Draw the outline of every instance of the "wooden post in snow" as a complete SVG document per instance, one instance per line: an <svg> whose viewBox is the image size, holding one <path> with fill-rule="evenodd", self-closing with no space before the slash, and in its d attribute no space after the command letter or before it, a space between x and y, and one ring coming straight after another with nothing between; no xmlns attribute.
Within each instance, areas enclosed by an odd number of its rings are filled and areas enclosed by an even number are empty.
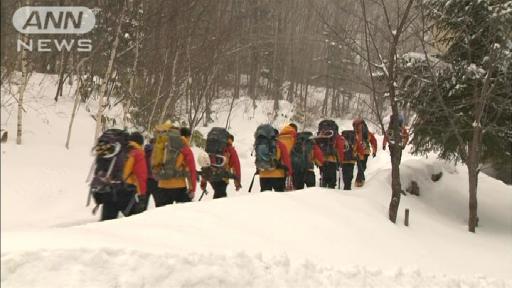
<svg viewBox="0 0 512 288"><path fill-rule="evenodd" d="M409 209L405 209L405 215L404 224L405 226L409 226Z"/></svg>

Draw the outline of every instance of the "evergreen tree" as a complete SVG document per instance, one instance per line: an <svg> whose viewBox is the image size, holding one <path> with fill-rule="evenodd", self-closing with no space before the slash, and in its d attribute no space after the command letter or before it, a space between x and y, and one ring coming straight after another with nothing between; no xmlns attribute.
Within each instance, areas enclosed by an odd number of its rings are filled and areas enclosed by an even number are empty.
<svg viewBox="0 0 512 288"><path fill-rule="evenodd" d="M433 151L439 152L440 158L461 161L467 165L469 174L470 210L468 223L469 231L474 232L478 222L476 192L481 164L491 161L511 161L512 139L512 65L512 2L500 0L490 1L466 0L433 0L425 2L427 23L433 23L434 39L443 51L438 59L428 56L416 61L405 63L406 70L414 71L408 75L416 74L415 80L407 76L402 88L416 93L407 93L409 103L417 115L414 125L414 136L411 142L414 147L413 152L423 154Z"/></svg>

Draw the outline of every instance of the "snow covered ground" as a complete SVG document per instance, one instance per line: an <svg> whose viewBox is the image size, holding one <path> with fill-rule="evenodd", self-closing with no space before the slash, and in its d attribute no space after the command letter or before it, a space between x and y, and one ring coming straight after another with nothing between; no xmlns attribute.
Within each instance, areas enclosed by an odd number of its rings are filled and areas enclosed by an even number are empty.
<svg viewBox="0 0 512 288"><path fill-rule="evenodd" d="M379 151L377 157L369 160L366 187L347 191L316 188L284 193L260 193L257 178L251 194L246 192L255 169L251 155L254 130L258 124L269 121L272 102L260 101L255 112L249 99L242 99L237 102L230 121L243 169L242 191L228 190L228 198L212 200L212 192L201 201L149 210L141 215L100 223L85 204L87 195L86 178L93 158L89 152L93 142L94 122L82 106L76 118L69 151L64 148L73 99L65 96L57 103L53 102L55 79L51 76L33 75L26 104L24 145L15 145L15 115L5 118L13 106L2 105L2 122L9 130L10 140L1 146L1 284L6 287L337 287L512 287L512 188L485 175L479 177L479 208L480 226L475 234L467 232L467 172L463 166L455 166L436 160L433 154L427 159L404 154L401 169L404 189L411 180L416 180L421 188L419 197L408 195L402 198L397 225L387 221L387 209L390 198L390 165L388 151ZM219 101L214 125L224 126L229 105ZM281 102L282 111L274 124L279 127L292 116L290 103ZM410 209L410 227L403 226L404 208ZM431 174L443 171L443 177L437 183L430 180ZM337 121L344 128L350 128L350 121ZM8 103L7 91L2 91L2 103ZM210 128L199 128L204 133Z"/></svg>

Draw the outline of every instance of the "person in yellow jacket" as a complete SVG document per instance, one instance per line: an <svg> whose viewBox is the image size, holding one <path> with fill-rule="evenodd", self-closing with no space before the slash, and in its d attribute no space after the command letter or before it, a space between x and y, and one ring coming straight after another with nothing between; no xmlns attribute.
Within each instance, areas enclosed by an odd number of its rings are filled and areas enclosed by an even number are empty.
<svg viewBox="0 0 512 288"><path fill-rule="evenodd" d="M181 135L176 141L181 141L181 143L177 143L180 148L178 155L175 159L174 170L180 172L174 176L167 178L162 177L160 173L164 166L167 141L167 138L157 137L151 161L152 168L154 177L158 178L158 188L153 195L156 207L177 203L189 202L194 198L197 180L195 164L195 160L187 138ZM156 127L156 131L163 132L173 129L179 130L179 128L173 126L169 123L165 123Z"/></svg>
<svg viewBox="0 0 512 288"><path fill-rule="evenodd" d="M290 179L293 173L289 153L284 143L277 139L279 131L268 124L261 124L256 131L256 142L263 135L267 135L267 139L272 140L275 150L271 153L274 153L269 160L268 155L259 157L258 154L260 148L256 147L256 158L257 174L259 174L261 192L267 191L284 192L286 188L286 178ZM270 161L273 168L263 167L269 164L267 161ZM259 165L258 159L264 159ZM261 151L268 151L268 146L266 149L262 149ZM266 146L264 144L260 146ZM264 141L263 143L268 143Z"/></svg>

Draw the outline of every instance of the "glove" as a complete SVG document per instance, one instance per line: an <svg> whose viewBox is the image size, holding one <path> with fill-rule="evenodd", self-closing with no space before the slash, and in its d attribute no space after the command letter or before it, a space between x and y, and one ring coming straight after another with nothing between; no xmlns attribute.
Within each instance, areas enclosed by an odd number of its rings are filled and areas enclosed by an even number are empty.
<svg viewBox="0 0 512 288"><path fill-rule="evenodd" d="M374 153L372 155L374 159L376 157L376 153Z"/></svg>
<svg viewBox="0 0 512 288"><path fill-rule="evenodd" d="M200 184L200 188L203 190L206 190L207 186L207 182L203 180L202 180Z"/></svg>
<svg viewBox="0 0 512 288"><path fill-rule="evenodd" d="M239 191L242 187L240 183L240 181L236 180L235 181L235 187L236 191Z"/></svg>

